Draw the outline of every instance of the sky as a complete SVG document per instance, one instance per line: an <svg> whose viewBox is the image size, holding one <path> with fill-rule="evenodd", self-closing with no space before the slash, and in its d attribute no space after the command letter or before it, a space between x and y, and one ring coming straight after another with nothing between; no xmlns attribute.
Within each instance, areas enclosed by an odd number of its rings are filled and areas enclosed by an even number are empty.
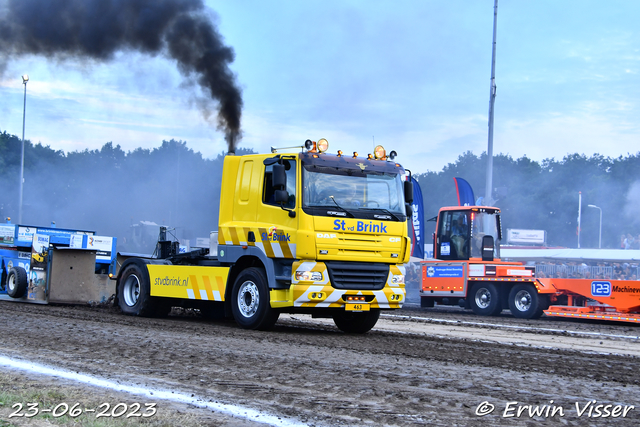
<svg viewBox="0 0 640 427"><path fill-rule="evenodd" d="M306 139L329 141L331 151L369 153L379 144L398 153L397 161L414 173L438 171L468 150L478 155L487 149L494 0L304 0L209 0L205 1L225 43L234 49L235 59L231 66L243 96L240 146L264 153L272 147L301 146ZM541 161L574 153L619 157L640 151L640 31L637 24L640 2L633 0L500 0L498 4L494 152ZM202 91L181 76L174 62L126 50L108 62L49 61L39 56L9 57L0 81L0 131L22 136L24 86L20 75L28 73L25 138L66 152L98 149L110 141L127 151L161 146L162 140L177 139L209 159L227 150L224 135L197 107Z"/></svg>

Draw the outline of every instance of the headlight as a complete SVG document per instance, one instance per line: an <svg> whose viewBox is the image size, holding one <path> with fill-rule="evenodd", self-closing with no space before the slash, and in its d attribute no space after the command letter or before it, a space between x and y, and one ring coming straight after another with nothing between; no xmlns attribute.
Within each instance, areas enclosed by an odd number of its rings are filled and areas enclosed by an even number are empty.
<svg viewBox="0 0 640 427"><path fill-rule="evenodd" d="M318 140L317 144L317 148L318 152L323 153L327 151L328 149L329 144L327 140L325 138L321 138L323 139Z"/></svg>
<svg viewBox="0 0 640 427"><path fill-rule="evenodd" d="M392 281L391 279L392 284L403 284L405 283L404 279L404 275L392 275Z"/></svg>
<svg viewBox="0 0 640 427"><path fill-rule="evenodd" d="M295 276L297 281L315 281L313 282L322 281L323 279L322 274L321 272L311 271L296 271Z"/></svg>

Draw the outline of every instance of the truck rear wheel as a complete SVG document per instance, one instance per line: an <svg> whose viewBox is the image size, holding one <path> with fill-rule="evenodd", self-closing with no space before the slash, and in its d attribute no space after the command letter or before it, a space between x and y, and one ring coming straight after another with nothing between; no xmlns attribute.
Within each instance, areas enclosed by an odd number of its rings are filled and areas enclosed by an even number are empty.
<svg viewBox="0 0 640 427"><path fill-rule="evenodd" d="M220 302L214 301L216 302L208 302L206 306L203 306L199 309L203 319L208 320L215 320L217 321L225 319L225 311L224 302Z"/></svg>
<svg viewBox="0 0 640 427"><path fill-rule="evenodd" d="M435 305L435 299L430 297L421 297L421 308L433 308Z"/></svg>
<svg viewBox="0 0 640 427"><path fill-rule="evenodd" d="M361 334L369 331L374 327L378 320L380 315L380 309L371 309L370 311L366 312L339 311L333 314L333 320L337 327L342 331L346 333L356 333Z"/></svg>
<svg viewBox="0 0 640 427"><path fill-rule="evenodd" d="M279 316L279 312L271 308L269 290L264 271L258 268L252 267L244 270L239 274L234 284L231 302L233 315L235 320L242 328L247 329L267 330L273 327Z"/></svg>
<svg viewBox="0 0 640 427"><path fill-rule="evenodd" d="M500 295L497 287L494 283L486 282L480 282L472 286L470 297L471 301L469 302L474 313L478 315L489 316L493 316L497 315L503 310L500 301Z"/></svg>
<svg viewBox="0 0 640 427"><path fill-rule="evenodd" d="M13 298L21 298L27 293L28 283L26 271L21 267L12 267L9 271L6 281L7 294Z"/></svg>
<svg viewBox="0 0 640 427"><path fill-rule="evenodd" d="M144 263L140 262L135 262L126 266L118 282L118 304L123 313L129 315L148 317L154 315L154 309L150 295L150 286L148 272Z"/></svg>
<svg viewBox="0 0 640 427"><path fill-rule="evenodd" d="M532 319L541 317L544 310L548 308L548 298L544 295L540 295L532 285L528 284L516 284L511 290L509 296L509 307L512 314L517 318Z"/></svg>

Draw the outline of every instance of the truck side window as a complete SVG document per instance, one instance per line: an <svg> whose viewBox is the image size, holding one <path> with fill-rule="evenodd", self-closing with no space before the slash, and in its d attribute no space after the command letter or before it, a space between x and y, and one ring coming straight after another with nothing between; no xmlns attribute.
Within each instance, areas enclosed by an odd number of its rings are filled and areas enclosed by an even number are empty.
<svg viewBox="0 0 640 427"><path fill-rule="evenodd" d="M292 160L284 160L286 179L286 190L289 195L288 202L284 204L284 207L291 209L295 208L296 192L296 162ZM265 166L265 172L263 188L263 195L262 200L264 204L279 206L281 204L275 203L274 190L272 186L272 179L273 165Z"/></svg>

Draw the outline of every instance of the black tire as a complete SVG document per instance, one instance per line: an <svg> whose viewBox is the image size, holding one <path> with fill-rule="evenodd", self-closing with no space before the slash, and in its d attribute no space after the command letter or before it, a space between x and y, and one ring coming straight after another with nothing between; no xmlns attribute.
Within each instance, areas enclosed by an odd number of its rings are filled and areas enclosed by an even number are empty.
<svg viewBox="0 0 640 427"><path fill-rule="evenodd" d="M226 319L225 312L224 302L207 302L206 306L201 306L199 309L203 319L213 321L220 321Z"/></svg>
<svg viewBox="0 0 640 427"><path fill-rule="evenodd" d="M480 282L473 285L469 296L470 300L470 305L474 313L478 315L489 316L499 315L502 310L502 305L500 301L500 294L496 285L490 282Z"/></svg>
<svg viewBox="0 0 640 427"><path fill-rule="evenodd" d="M267 280L263 269L252 267L244 270L237 277L232 290L232 296L231 303L233 316L238 325L245 329L267 330L273 327L279 316L279 312L270 306L270 295Z"/></svg>
<svg viewBox="0 0 640 427"><path fill-rule="evenodd" d="M337 327L342 331L346 333L353 333L362 334L368 332L374 327L378 320L380 315L380 309L371 309L370 311L364 312L338 311L333 314L333 320Z"/></svg>
<svg viewBox="0 0 640 427"><path fill-rule="evenodd" d="M152 304L153 308L153 317L163 318L168 316L172 310L173 306L173 301L171 298L161 297L151 297Z"/></svg>
<svg viewBox="0 0 640 427"><path fill-rule="evenodd" d="M543 313L548 307L548 297L538 293L533 285L529 284L516 284L510 291L508 300L511 313L517 318L530 319L535 319L541 317Z"/></svg>
<svg viewBox="0 0 640 427"><path fill-rule="evenodd" d="M28 286L28 281L26 272L24 268L20 267L14 267L9 270L9 272L7 276L6 283L7 294L13 298L22 298L26 294Z"/></svg>
<svg viewBox="0 0 640 427"><path fill-rule="evenodd" d="M435 299L430 297L421 297L421 308L433 308L435 305Z"/></svg>
<svg viewBox="0 0 640 427"><path fill-rule="evenodd" d="M148 271L144 262L137 260L125 266L123 271L118 280L117 287L118 303L121 310L124 314L136 316L151 317L156 315L156 308L150 295L150 287Z"/></svg>

